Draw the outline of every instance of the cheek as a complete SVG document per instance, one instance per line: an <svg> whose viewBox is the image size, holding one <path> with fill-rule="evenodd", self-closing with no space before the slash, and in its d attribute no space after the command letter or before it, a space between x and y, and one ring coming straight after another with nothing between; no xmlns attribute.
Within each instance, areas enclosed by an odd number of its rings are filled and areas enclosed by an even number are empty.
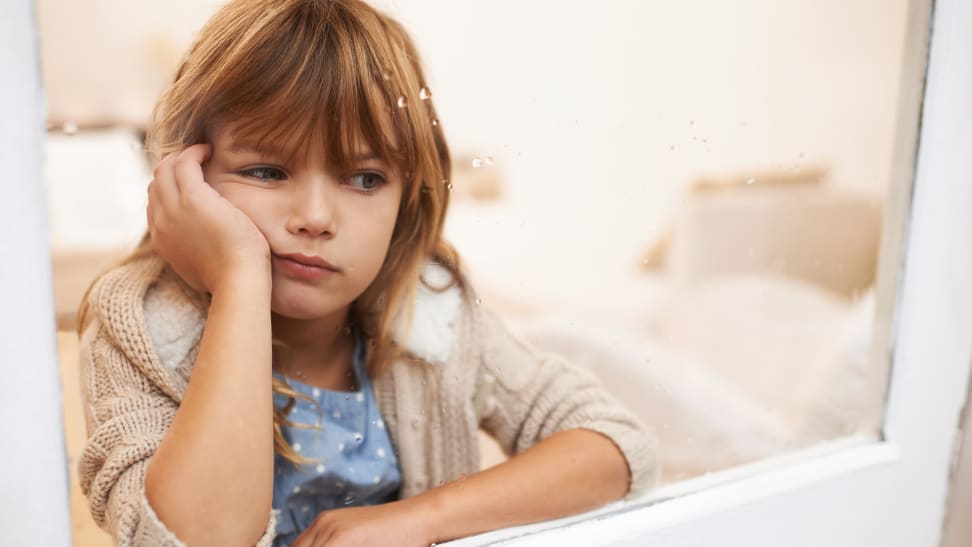
<svg viewBox="0 0 972 547"><path fill-rule="evenodd" d="M367 215L361 217L363 221L359 227L359 234L362 240L368 243L359 247L359 257L362 262L367 262L368 268L372 273L377 274L386 256L393 231L396 223L398 211L398 199L390 199L381 203L379 207L372 208Z"/></svg>

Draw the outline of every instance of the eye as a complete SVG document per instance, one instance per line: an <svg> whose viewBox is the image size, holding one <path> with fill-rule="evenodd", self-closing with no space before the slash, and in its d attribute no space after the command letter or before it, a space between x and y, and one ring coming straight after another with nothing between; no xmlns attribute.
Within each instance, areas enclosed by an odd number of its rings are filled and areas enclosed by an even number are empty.
<svg viewBox="0 0 972 547"><path fill-rule="evenodd" d="M238 172L244 177L262 180L277 181L286 179L286 173L282 170L278 168L269 166L258 166L256 167L248 168Z"/></svg>
<svg viewBox="0 0 972 547"><path fill-rule="evenodd" d="M372 191L376 189L385 182L385 178L381 174L374 172L359 172L348 177L348 183L353 187L359 190L368 191Z"/></svg>

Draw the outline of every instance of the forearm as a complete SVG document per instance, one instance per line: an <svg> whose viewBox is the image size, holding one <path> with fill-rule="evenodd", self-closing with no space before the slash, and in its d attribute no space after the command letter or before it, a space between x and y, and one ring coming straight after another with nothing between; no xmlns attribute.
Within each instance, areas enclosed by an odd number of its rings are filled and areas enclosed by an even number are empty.
<svg viewBox="0 0 972 547"><path fill-rule="evenodd" d="M194 369L182 403L159 448L150 460L145 481L146 495L161 520L179 537L191 545L251 545L262 533L271 508L273 477L270 293L269 278L257 270L252 274L241 274L227 281L213 296Z"/></svg>
<svg viewBox="0 0 972 547"><path fill-rule="evenodd" d="M605 436L590 430L576 429L557 433L499 465L463 479L428 491L412 499L424 514L429 516L435 541L439 542L495 529L562 517L593 509L623 497L627 492L629 481L627 464L620 450Z"/></svg>

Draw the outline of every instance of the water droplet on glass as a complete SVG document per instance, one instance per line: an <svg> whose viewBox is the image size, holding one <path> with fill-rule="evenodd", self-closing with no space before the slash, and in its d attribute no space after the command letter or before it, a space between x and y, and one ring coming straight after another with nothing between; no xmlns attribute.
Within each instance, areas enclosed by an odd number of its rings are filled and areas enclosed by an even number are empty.
<svg viewBox="0 0 972 547"><path fill-rule="evenodd" d="M748 185L751 185L755 183L756 181L757 180L753 177L749 177L746 181L747 186Z"/></svg>
<svg viewBox="0 0 972 547"><path fill-rule="evenodd" d="M357 443L361 443L363 439L363 435L360 433L356 432L353 436L355 442Z"/></svg>
<svg viewBox="0 0 972 547"><path fill-rule="evenodd" d="M423 87L420 89L419 98L422 100L426 100L430 99L431 95L427 88Z"/></svg>
<svg viewBox="0 0 972 547"><path fill-rule="evenodd" d="M437 119L433 119L431 123L432 123L433 126L438 126L438 122L439 123Z"/></svg>
<svg viewBox="0 0 972 547"><path fill-rule="evenodd" d="M473 158L471 163L473 168L478 168L482 166L483 161L480 157L477 157Z"/></svg>
<svg viewBox="0 0 972 547"><path fill-rule="evenodd" d="M78 129L78 125L74 121L65 121L62 125L62 131L67 135L73 135L77 133Z"/></svg>
<svg viewBox="0 0 972 547"><path fill-rule="evenodd" d="M482 299L477 297L475 301L477 305L481 305L482 303Z"/></svg>
<svg viewBox="0 0 972 547"><path fill-rule="evenodd" d="M386 454L383 448L377 448L376 451L376 456L379 458L384 458Z"/></svg>
<svg viewBox="0 0 972 547"><path fill-rule="evenodd" d="M399 96L397 100L397 106L400 108L405 108L407 104L407 100L405 96Z"/></svg>
<svg viewBox="0 0 972 547"><path fill-rule="evenodd" d="M349 505L353 503L355 501L354 500L353 496L347 496L346 498L345 496L344 503L345 505Z"/></svg>
<svg viewBox="0 0 972 547"><path fill-rule="evenodd" d="M489 166L494 164L494 160L492 156L487 156L484 160L485 165Z"/></svg>
<svg viewBox="0 0 972 547"><path fill-rule="evenodd" d="M319 473L324 473L325 469L326 469L324 465L322 464L318 464L316 467L316 471Z"/></svg>
<svg viewBox="0 0 972 547"><path fill-rule="evenodd" d="M453 184L449 183L447 186L447 188L450 192L453 191L454 187Z"/></svg>
<svg viewBox="0 0 972 547"><path fill-rule="evenodd" d="M293 449L298 452L301 450L301 446L300 443L296 443L293 445Z"/></svg>

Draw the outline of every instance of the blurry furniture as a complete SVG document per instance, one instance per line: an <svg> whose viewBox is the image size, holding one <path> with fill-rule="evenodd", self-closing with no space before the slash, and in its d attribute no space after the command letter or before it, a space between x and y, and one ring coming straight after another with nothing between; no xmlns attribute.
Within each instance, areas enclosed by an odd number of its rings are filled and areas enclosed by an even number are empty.
<svg viewBox="0 0 972 547"><path fill-rule="evenodd" d="M662 266L676 283L693 284L708 278L737 273L770 272L808 281L847 297L864 290L874 283L882 226L883 204L877 197L840 192L822 182L822 169L811 169L803 174L783 172L734 177L721 182L709 180L696 181L677 212L668 239L646 253L647 262Z"/></svg>

